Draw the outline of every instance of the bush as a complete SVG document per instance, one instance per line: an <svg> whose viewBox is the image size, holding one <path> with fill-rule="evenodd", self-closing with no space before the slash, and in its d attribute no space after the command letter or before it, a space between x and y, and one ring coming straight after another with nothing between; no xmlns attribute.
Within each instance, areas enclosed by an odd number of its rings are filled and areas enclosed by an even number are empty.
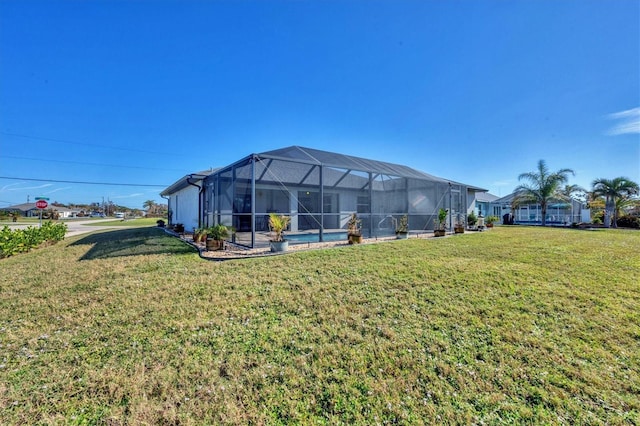
<svg viewBox="0 0 640 426"><path fill-rule="evenodd" d="M593 215L592 223L597 224L602 224L604 221L604 211L602 210L600 211L599 211L594 214Z"/></svg>
<svg viewBox="0 0 640 426"><path fill-rule="evenodd" d="M468 215L467 219L468 225L471 226L475 226L477 222L478 219L474 212L472 212Z"/></svg>
<svg viewBox="0 0 640 426"><path fill-rule="evenodd" d="M625 215L617 219L617 226L620 227L640 229L640 217L631 215Z"/></svg>
<svg viewBox="0 0 640 426"><path fill-rule="evenodd" d="M24 229L11 230L8 226L4 226L0 233L0 258L8 257L20 253L27 252L45 242L56 242L64 239L67 229L67 225L62 223L53 223L49 221L44 223L38 228L30 226Z"/></svg>

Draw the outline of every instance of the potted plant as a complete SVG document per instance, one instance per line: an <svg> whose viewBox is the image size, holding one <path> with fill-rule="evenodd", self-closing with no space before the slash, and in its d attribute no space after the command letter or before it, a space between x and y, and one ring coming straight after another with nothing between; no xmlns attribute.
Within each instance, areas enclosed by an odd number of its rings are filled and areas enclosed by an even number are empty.
<svg viewBox="0 0 640 426"><path fill-rule="evenodd" d="M207 236L207 232L206 228L195 228L193 234L193 239L194 243L199 243L205 241Z"/></svg>
<svg viewBox="0 0 640 426"><path fill-rule="evenodd" d="M270 240L271 250L273 252L282 252L287 251L288 247L288 242L284 238L284 233L291 219L290 216L278 215L275 213L269 213L269 226L272 233L272 239Z"/></svg>
<svg viewBox="0 0 640 426"><path fill-rule="evenodd" d="M180 223L176 223L173 227L174 232L182 234L183 232L184 234L184 224Z"/></svg>
<svg viewBox="0 0 640 426"><path fill-rule="evenodd" d="M408 217L406 214L402 216L398 222L396 230L396 235L398 239L407 239L408 237Z"/></svg>
<svg viewBox="0 0 640 426"><path fill-rule="evenodd" d="M465 229L464 216L458 213L456 223L454 226L454 233L457 234L464 233Z"/></svg>
<svg viewBox="0 0 640 426"><path fill-rule="evenodd" d="M437 237L444 237L446 232L445 233L446 223L446 218L448 213L446 209L440 208L438 214L438 218L435 229L434 230L434 236Z"/></svg>
<svg viewBox="0 0 640 426"><path fill-rule="evenodd" d="M229 231L226 226L221 224L217 224L206 229L206 246L207 250L218 250L223 249L224 239L228 237Z"/></svg>
<svg viewBox="0 0 640 426"><path fill-rule="evenodd" d="M494 215L490 215L485 218L486 226L487 228L491 228L495 225L492 225L500 219L498 217Z"/></svg>
<svg viewBox="0 0 640 426"><path fill-rule="evenodd" d="M352 213L347 223L347 228L348 244L360 244L362 241L362 236L360 228L361 220L358 218L356 213Z"/></svg>

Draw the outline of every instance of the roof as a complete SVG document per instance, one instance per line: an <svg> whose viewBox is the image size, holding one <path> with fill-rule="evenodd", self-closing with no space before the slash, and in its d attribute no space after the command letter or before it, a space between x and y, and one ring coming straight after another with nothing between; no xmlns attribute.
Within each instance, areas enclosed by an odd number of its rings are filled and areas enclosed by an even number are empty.
<svg viewBox="0 0 640 426"><path fill-rule="evenodd" d="M167 196L190 186L191 186L190 182L194 184L202 180L213 173L219 169L217 168L213 168L207 170L194 173L183 176L171 185L165 189L159 194L162 196Z"/></svg>
<svg viewBox="0 0 640 426"><path fill-rule="evenodd" d="M479 202L493 202L499 199L499 197L494 195L487 192L483 192L476 195L476 201Z"/></svg>
<svg viewBox="0 0 640 426"><path fill-rule="evenodd" d="M507 205L511 205L512 201L517 195L522 193L522 191L517 191L492 201L495 204ZM548 201L548 205L550 206L556 207L556 205L569 205L569 200L564 200L557 197L550 197ZM570 202L576 205L581 205L584 203L571 197ZM524 202L520 204L538 204L532 201L530 202Z"/></svg>
<svg viewBox="0 0 640 426"><path fill-rule="evenodd" d="M19 210L25 212L32 210L36 210L37 208L35 203L24 203L11 206L0 208L0 210ZM49 204L47 210L51 209L60 212L68 212L79 211L64 207L56 206Z"/></svg>
<svg viewBox="0 0 640 426"><path fill-rule="evenodd" d="M437 181L443 183L449 183L460 184L460 182L456 182L431 175L403 165L374 160L298 146L288 147L262 153L256 155L261 158L270 158L288 160L292 160L305 163L359 171L377 173L406 178L412 178L422 180ZM466 184L462 184L472 189L483 192L487 190Z"/></svg>
<svg viewBox="0 0 640 426"><path fill-rule="evenodd" d="M19 210L25 212L29 211L30 210L37 209L35 203L21 203L23 204L19 204L1 208L1 210Z"/></svg>

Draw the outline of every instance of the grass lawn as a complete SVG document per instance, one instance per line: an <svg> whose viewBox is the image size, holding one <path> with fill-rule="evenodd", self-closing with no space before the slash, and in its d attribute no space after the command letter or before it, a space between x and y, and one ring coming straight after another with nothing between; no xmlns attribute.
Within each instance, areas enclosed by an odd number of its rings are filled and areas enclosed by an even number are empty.
<svg viewBox="0 0 640 426"><path fill-rule="evenodd" d="M614 230L588 231L498 226L492 231L441 239L399 241L220 263L202 261L189 247L153 228L136 228L92 234L0 261L0 424L316 424L435 423L590 424L637 425L640 421L640 232Z"/></svg>
<svg viewBox="0 0 640 426"><path fill-rule="evenodd" d="M156 226L159 218L138 218L134 219L128 219L124 220L120 219L115 219L111 221L107 221L95 223L87 223L87 225L94 226L116 226L137 227L152 226Z"/></svg>

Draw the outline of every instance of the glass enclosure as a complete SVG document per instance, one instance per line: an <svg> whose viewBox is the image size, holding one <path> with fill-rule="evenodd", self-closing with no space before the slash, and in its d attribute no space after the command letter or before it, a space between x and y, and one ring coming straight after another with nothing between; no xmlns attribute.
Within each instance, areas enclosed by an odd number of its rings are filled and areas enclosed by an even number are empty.
<svg viewBox="0 0 640 426"><path fill-rule="evenodd" d="M269 213L291 216L291 222L285 235L292 243L299 242L332 240L344 236L349 217L355 212L361 221L362 234L366 237L379 237L393 235L400 217L408 214L410 232L426 232L434 228L434 221L440 208L449 209L447 227L454 225L458 217L466 218L466 212L471 210L475 191L480 189L438 178L404 166L300 147L291 147L249 156L230 166L222 168L204 179L203 218L205 226L221 223L235 228L235 242L250 247L266 246L269 241Z"/></svg>

